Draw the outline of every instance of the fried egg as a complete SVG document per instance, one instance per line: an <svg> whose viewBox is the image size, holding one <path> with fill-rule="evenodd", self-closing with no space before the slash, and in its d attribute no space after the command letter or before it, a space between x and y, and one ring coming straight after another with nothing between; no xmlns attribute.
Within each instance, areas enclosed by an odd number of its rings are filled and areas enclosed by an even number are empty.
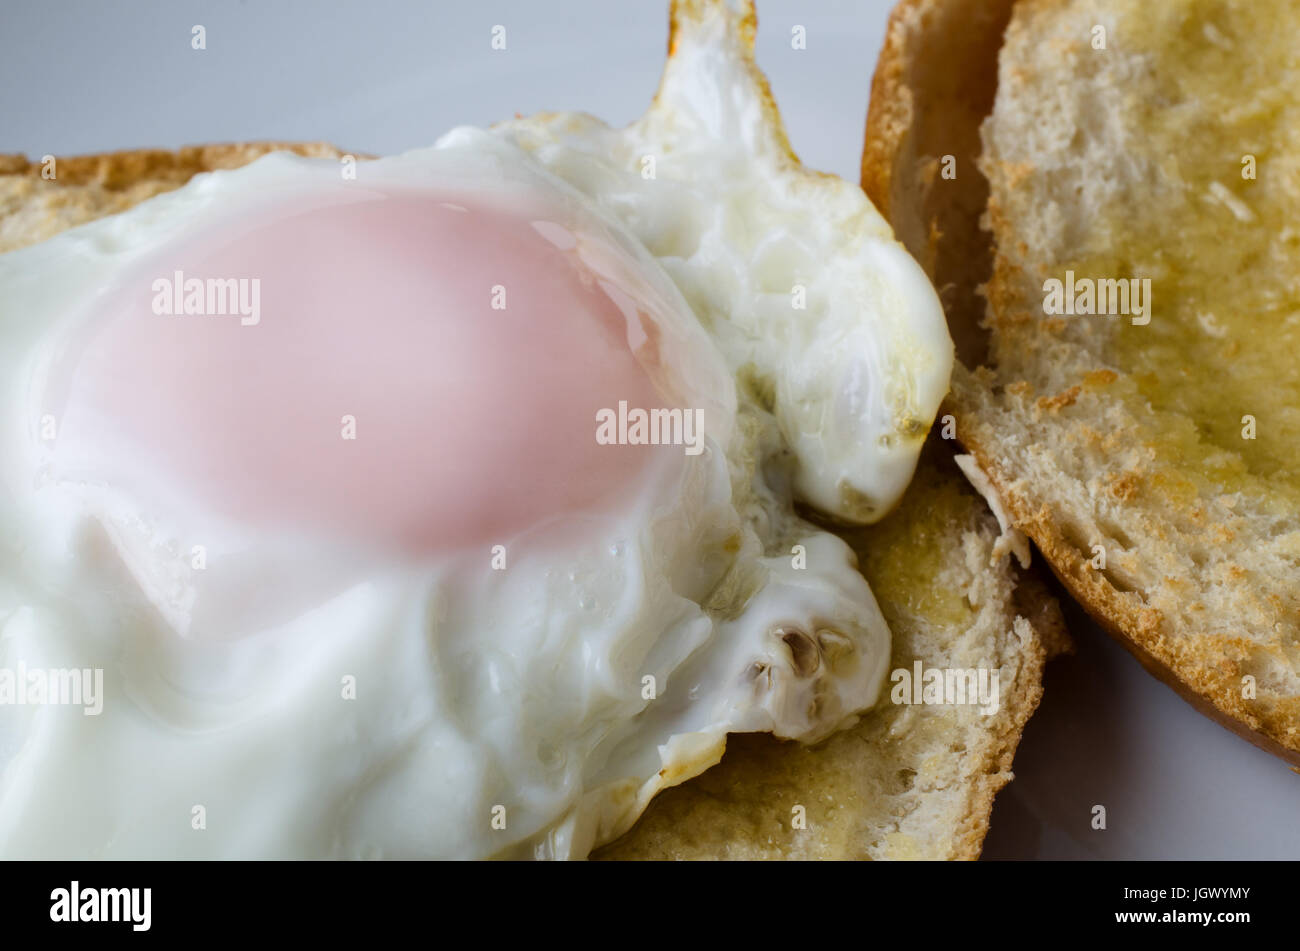
<svg viewBox="0 0 1300 951"><path fill-rule="evenodd" d="M102 670L101 710L61 703L0 703L0 856L36 858L579 858L628 829L655 793L717 763L729 733L760 731L812 743L850 724L877 700L890 658L890 632L848 546L795 512L798 502L844 522L875 521L901 496L948 381L953 350L934 290L857 187L800 169L752 59L752 12L705 3L682 5L659 98L643 120L617 131L586 115L558 114L450 132L429 148L358 164L275 153L237 170L200 175L184 187L0 259L0 382L7 407L0 436L0 670Z"/></svg>

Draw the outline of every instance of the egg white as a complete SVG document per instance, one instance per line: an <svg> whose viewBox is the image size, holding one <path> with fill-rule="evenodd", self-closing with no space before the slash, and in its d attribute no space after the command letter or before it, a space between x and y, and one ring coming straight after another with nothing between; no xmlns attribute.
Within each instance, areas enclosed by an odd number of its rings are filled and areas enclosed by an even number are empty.
<svg viewBox="0 0 1300 951"><path fill-rule="evenodd" d="M762 731L811 742L845 726L876 701L889 659L889 631L847 545L794 514L795 499L858 522L879 517L901 494L946 384L952 349L932 289L855 187L803 175L780 146L731 12L719 5L682 33L655 106L643 121L617 132L586 116L557 115L447 134L436 147L359 165L358 181L532 190L569 206L577 229L603 234L639 262L634 279L671 302L682 323L666 328L675 386L711 411L705 452L669 475L654 472L634 506L586 525L579 539L558 552L541 530L508 541L509 568L490 571L487 551L421 560L376 559L218 519L183 496L50 478L39 432L41 371L79 322L92 319L95 289L156 247L271 195L336 186L336 163L275 154L239 170L202 176L181 190L0 259L0 387L12 413L0 429L0 666L103 668L104 713L89 718L77 707L0 705L0 857L578 857L627 830L655 793L716 763L729 732ZM199 574L188 567L189 541L200 535L229 573ZM244 591L272 594L256 611ZM805 287L807 308L794 307L794 285Z"/></svg>

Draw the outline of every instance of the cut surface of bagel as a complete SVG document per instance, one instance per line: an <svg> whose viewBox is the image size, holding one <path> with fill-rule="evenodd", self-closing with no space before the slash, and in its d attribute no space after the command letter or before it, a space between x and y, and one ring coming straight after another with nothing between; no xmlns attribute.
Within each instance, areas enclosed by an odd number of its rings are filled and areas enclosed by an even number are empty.
<svg viewBox="0 0 1300 951"><path fill-rule="evenodd" d="M863 168L863 183L939 286L960 352L950 402L959 440L976 458L1016 527L1032 538L1067 588L1152 671L1200 709L1267 750L1300 763L1300 367L1300 278L1295 221L1300 202L1300 68L1295 57L1300 8L1284 0L1195 0L1177 5L1124 0L1003 0L982 6L983 28L969 28L971 4L952 0L906 0L894 11L875 81ZM955 104L928 55L945 47L970 96Z"/></svg>

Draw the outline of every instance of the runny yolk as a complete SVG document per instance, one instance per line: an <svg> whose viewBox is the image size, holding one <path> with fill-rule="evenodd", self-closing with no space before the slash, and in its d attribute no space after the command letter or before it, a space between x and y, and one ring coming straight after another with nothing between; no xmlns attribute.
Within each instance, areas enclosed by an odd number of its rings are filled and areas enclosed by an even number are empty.
<svg viewBox="0 0 1300 951"><path fill-rule="evenodd" d="M563 222L438 192L368 191L274 207L238 224L212 229L162 252L96 297L93 316L51 376L50 402L62 406L55 466L68 478L177 488L204 508L249 526L288 526L404 552L435 553L469 545L494 545L558 515L602 510L638 489L654 453L682 452L681 447L599 444L596 412L620 405L650 408L669 406L654 383L656 326L630 291L593 276L574 247L584 239Z"/></svg>

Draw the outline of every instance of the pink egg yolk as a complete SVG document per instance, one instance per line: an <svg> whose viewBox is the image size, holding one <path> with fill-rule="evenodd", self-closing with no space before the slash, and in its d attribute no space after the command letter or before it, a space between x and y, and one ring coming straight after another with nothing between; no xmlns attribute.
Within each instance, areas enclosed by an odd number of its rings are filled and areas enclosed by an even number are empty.
<svg viewBox="0 0 1300 951"><path fill-rule="evenodd" d="M51 376L51 402L63 406L55 459L66 477L177 487L195 503L247 526L296 528L403 552L431 553L503 542L558 515L604 511L638 490L656 453L682 453L681 447L600 444L596 439L598 411L612 407L668 407L652 378L657 360L655 320L631 290L594 277L573 246L583 238L565 222L497 207L482 198L397 189L369 190L266 208L240 222L211 228L159 253L96 297L92 315Z"/></svg>

